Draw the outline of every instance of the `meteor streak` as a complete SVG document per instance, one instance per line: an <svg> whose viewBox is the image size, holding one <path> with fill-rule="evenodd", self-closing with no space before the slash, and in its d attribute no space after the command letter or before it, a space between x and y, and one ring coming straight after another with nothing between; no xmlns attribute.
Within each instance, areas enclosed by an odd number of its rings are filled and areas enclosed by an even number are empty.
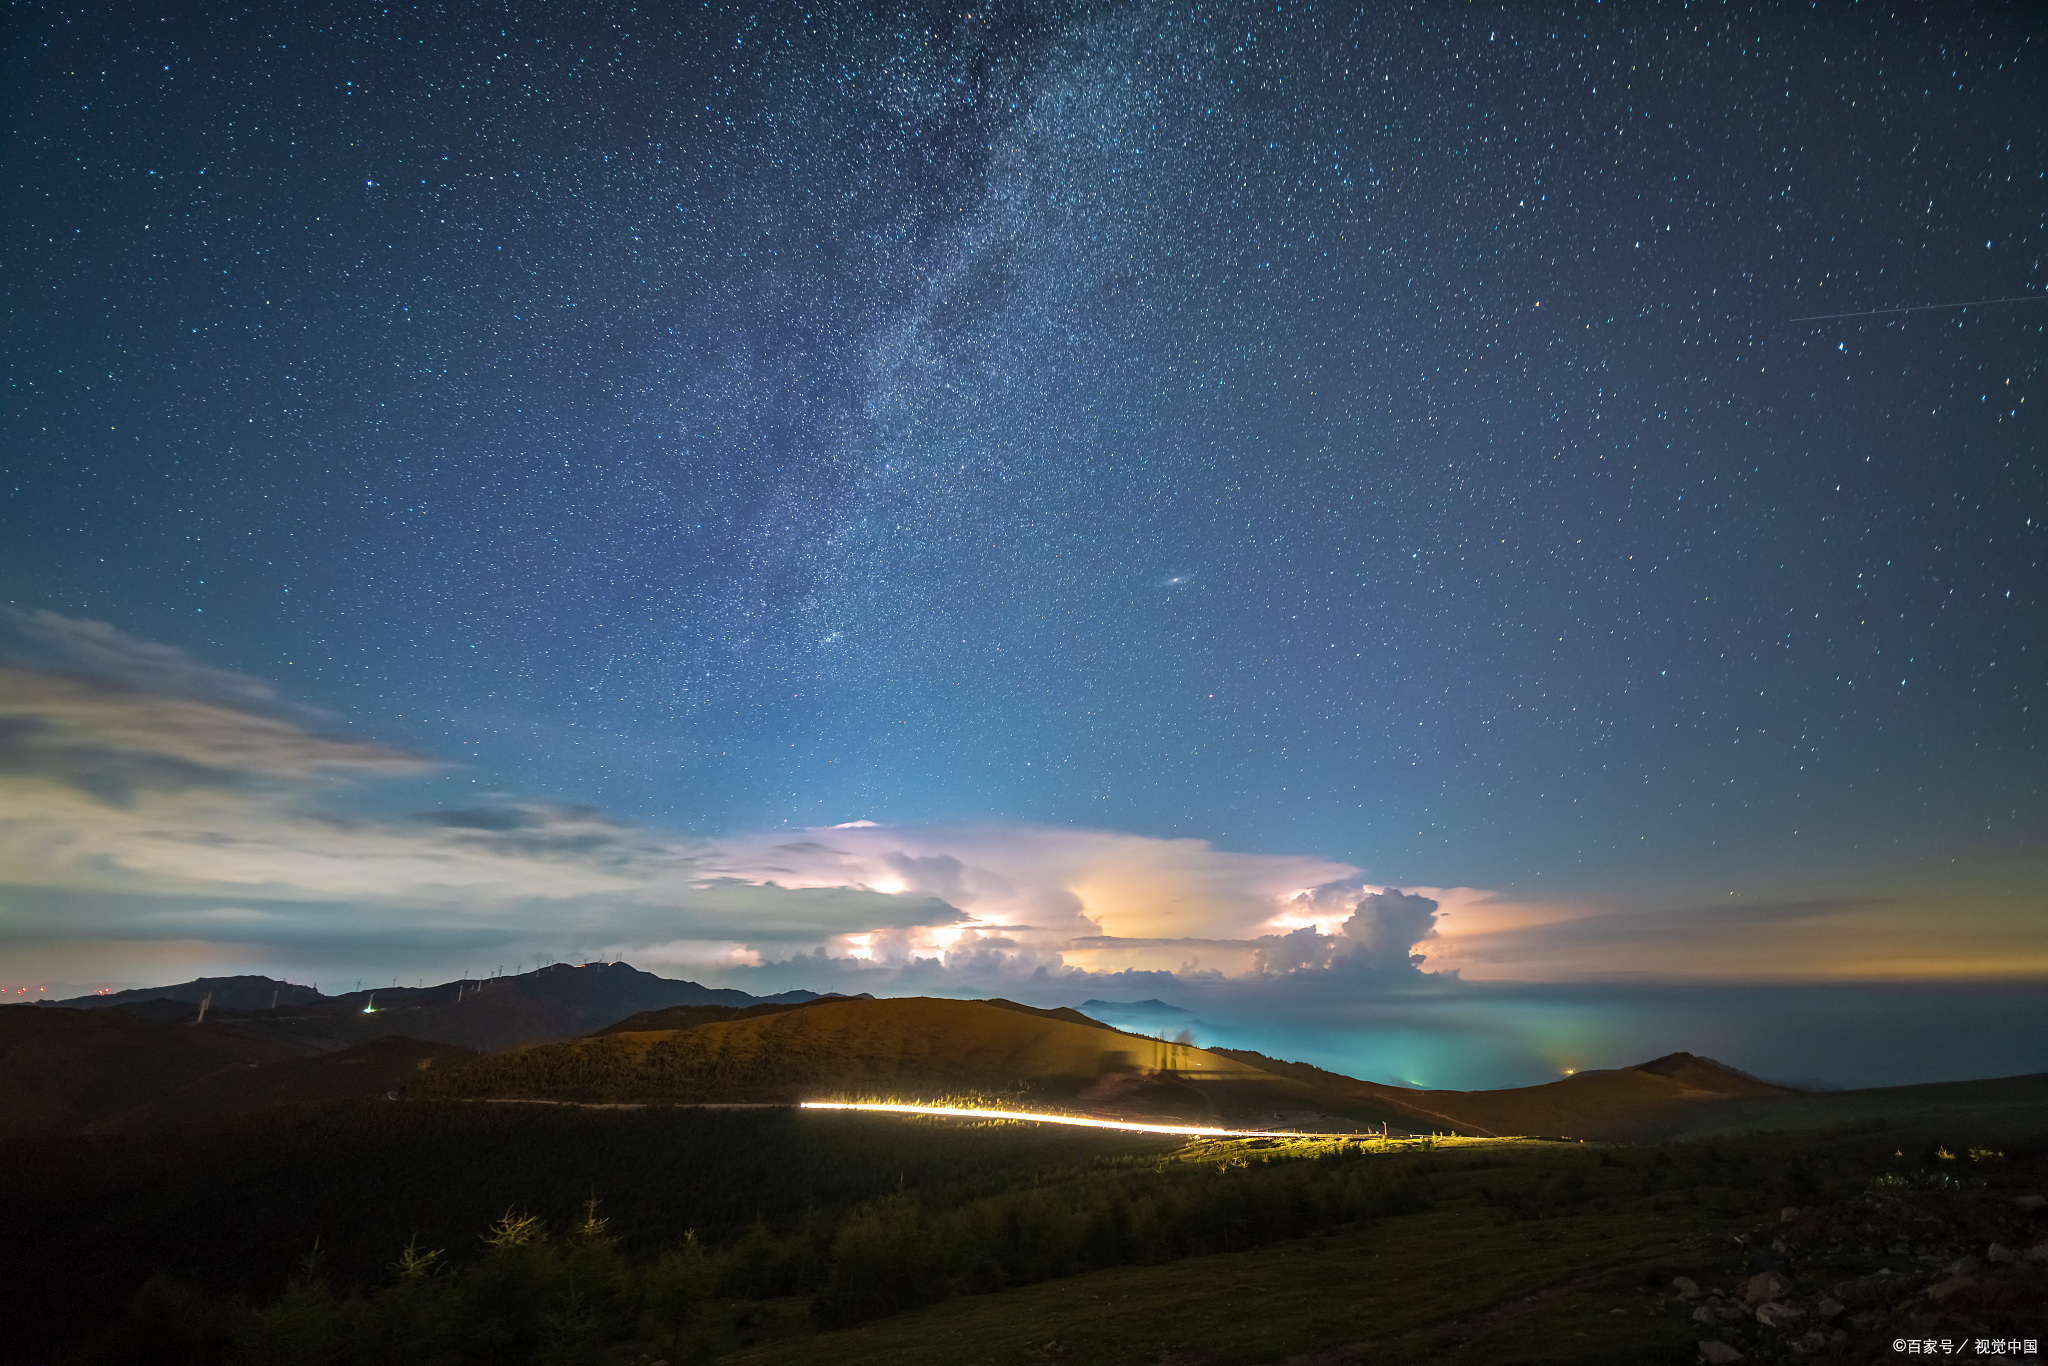
<svg viewBox="0 0 2048 1366"><path fill-rule="evenodd" d="M937 1116L1053 1123L1075 1126L1149 1133L1211 1137L1308 1137L1331 1138L1344 1135L1303 1133L1269 1130L1237 1130L1215 1127L1166 1125L1096 1119L1045 1113L886 1103L820 1102L802 1102L800 1108L898 1113Z"/></svg>
<svg viewBox="0 0 2048 1366"><path fill-rule="evenodd" d="M2048 293L2032 295L1903 307L1792 318L1789 322L1812 321L1875 316L1982 306L2040 300L2048 297Z"/></svg>

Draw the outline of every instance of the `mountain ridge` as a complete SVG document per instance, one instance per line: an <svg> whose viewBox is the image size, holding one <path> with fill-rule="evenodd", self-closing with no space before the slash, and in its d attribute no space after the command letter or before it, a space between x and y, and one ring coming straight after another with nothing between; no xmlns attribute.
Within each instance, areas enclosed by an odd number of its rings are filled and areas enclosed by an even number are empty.
<svg viewBox="0 0 2048 1366"><path fill-rule="evenodd" d="M0 1009L0 1138L152 1128L288 1104L398 1094L411 1099L536 1100L591 1104L789 1104L808 1099L980 1097L1005 1104L1102 1117L1334 1132L1442 1133L1647 1141L1719 1131L1839 1123L1945 1105L2048 1108L2048 1078L2039 1075L1857 1091L1810 1092L1765 1081L1710 1058L1683 1052L1525 1087L1480 1091L1414 1090L1375 1083L1245 1050L1205 1049L1120 1030L1065 1007L1041 1008L1010 1001L818 996L670 1005L614 1018L572 1037L531 1038L574 1014L597 986L618 985L611 1008L632 991L713 990L644 974L563 966L541 970L536 982L504 978L453 1003L418 989L395 1005L207 1011L163 997L105 1010L22 1003ZM449 1037L451 1018L484 1021L514 1041L486 1051ZM439 1026L439 1039L410 1031Z"/></svg>
<svg viewBox="0 0 2048 1366"><path fill-rule="evenodd" d="M758 1004L816 999L820 993L795 991L765 997L644 972L625 963L552 964L513 976L454 980L423 987L382 987L330 995L265 977L202 978L170 986L36 1003L38 1008L111 1009L159 1021L192 1020L205 1000L208 1021L238 1019L301 1038L317 1050L342 1048L395 1034L487 1052L582 1036L640 1012L678 1006L750 1007Z"/></svg>

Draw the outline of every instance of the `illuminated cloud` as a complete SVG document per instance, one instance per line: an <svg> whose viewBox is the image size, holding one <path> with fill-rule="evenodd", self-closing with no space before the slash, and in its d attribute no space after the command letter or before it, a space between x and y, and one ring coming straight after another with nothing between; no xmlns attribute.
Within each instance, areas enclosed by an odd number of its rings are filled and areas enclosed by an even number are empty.
<svg viewBox="0 0 2048 1366"><path fill-rule="evenodd" d="M1026 995L1069 981L1083 994L1184 992L1201 983L1275 984L1293 999L1494 980L1567 981L1606 977L1731 979L2043 973L2044 950L2013 944L2014 895L1976 897L1931 916L1928 896L1761 898L1653 907L1525 902L1471 887L1387 886L1340 862L1099 830L1009 825L897 828L862 819L822 829L702 840L635 826L588 808L503 800L407 814L391 812L406 784L440 769L432 759L344 734L278 699L268 685L96 623L9 609L0 618L0 645L41 667L0 664L0 943L17 962L135 961L159 952L285 966L307 959L459 964L487 951L604 955L755 987Z"/></svg>

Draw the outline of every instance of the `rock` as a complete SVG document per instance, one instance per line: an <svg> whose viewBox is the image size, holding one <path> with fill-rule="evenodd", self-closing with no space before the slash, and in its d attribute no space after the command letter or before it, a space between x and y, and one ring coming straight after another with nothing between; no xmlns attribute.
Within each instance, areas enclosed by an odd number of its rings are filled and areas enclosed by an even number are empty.
<svg viewBox="0 0 2048 1366"><path fill-rule="evenodd" d="M1803 1316L1803 1312L1793 1305L1776 1301L1769 1301L1757 1306L1755 1311L1756 1319L1766 1327L1775 1328L1785 1327Z"/></svg>
<svg viewBox="0 0 2048 1366"><path fill-rule="evenodd" d="M1965 1274L1959 1274L1948 1277L1929 1287L1926 1293L1928 1298L1938 1301L1945 1300L1957 1292L1975 1285L1975 1278Z"/></svg>
<svg viewBox="0 0 2048 1366"><path fill-rule="evenodd" d="M1717 1321L1718 1317L1715 1310L1708 1306L1701 1306L1693 1310L1691 1317L1694 1322L1711 1325Z"/></svg>
<svg viewBox="0 0 2048 1366"><path fill-rule="evenodd" d="M1832 1298L1823 1298L1816 1307L1815 1312L1817 1318L1824 1322L1833 1320L1844 1312L1846 1306Z"/></svg>
<svg viewBox="0 0 2048 1366"><path fill-rule="evenodd" d="M1791 1293L1792 1287L1790 1281L1776 1270L1765 1270L1751 1277L1746 1284L1744 1294L1745 1303L1753 1305L1767 1301L1783 1299Z"/></svg>
<svg viewBox="0 0 2048 1366"><path fill-rule="evenodd" d="M1697 1283L1688 1277L1680 1276L1673 1279L1672 1286L1683 1295L1689 1296L1698 1294L1700 1289Z"/></svg>
<svg viewBox="0 0 2048 1366"><path fill-rule="evenodd" d="M2001 1243L1994 1242L1990 1244L1985 1257L1986 1261L1997 1264L2013 1264L2017 1259L2013 1251Z"/></svg>
<svg viewBox="0 0 2048 1366"><path fill-rule="evenodd" d="M2014 1203L2022 1211L2028 1213L2039 1213L2048 1208L2048 1197L2038 1194L2027 1194L2016 1197Z"/></svg>
<svg viewBox="0 0 2048 1366"><path fill-rule="evenodd" d="M1723 1366L1743 1359L1743 1353L1726 1343L1716 1340L1711 1340L1698 1343L1699 1360L1713 1366Z"/></svg>
<svg viewBox="0 0 2048 1366"><path fill-rule="evenodd" d="M1788 1267L1789 1263L1785 1254L1776 1247L1765 1247L1751 1250L1746 1258L1746 1269L1752 1272L1783 1271Z"/></svg>
<svg viewBox="0 0 2048 1366"><path fill-rule="evenodd" d="M1967 1275L1980 1269L1981 1263L1974 1256L1965 1256L1944 1267L1942 1274L1946 1277L1954 1277Z"/></svg>
<svg viewBox="0 0 2048 1366"><path fill-rule="evenodd" d="M1805 1212L1799 1207L1783 1207L1781 1211L1781 1222L1791 1222Z"/></svg>
<svg viewBox="0 0 2048 1366"><path fill-rule="evenodd" d="M2037 1262L2048 1262L2048 1241L2034 1245L2026 1254L2026 1260Z"/></svg>

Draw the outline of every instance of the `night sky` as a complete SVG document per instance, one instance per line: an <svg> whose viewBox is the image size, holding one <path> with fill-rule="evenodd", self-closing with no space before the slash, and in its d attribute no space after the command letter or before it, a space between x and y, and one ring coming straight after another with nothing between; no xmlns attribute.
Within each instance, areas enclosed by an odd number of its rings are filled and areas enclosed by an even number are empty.
<svg viewBox="0 0 2048 1366"><path fill-rule="evenodd" d="M15 5L8 35L0 582L8 682L0 736L0 935L23 983L176 980L202 970L436 974L602 952L709 981L1085 998L1200 997L1251 1036L1286 1027L1289 986L1351 1004L1541 981L1583 1007L1620 981L1865 983L1871 993L1978 983L1976 1036L2038 1053L2048 958L2047 574L2048 25L2035 5L1300 5L63 7ZM1294 1054L1409 1077L1338 1017ZM1602 1014L1569 1056L1634 1062L1641 1040ZM1960 1043L1911 1078L2001 1070ZM1818 1069L1868 1070L1846 1015Z"/></svg>

